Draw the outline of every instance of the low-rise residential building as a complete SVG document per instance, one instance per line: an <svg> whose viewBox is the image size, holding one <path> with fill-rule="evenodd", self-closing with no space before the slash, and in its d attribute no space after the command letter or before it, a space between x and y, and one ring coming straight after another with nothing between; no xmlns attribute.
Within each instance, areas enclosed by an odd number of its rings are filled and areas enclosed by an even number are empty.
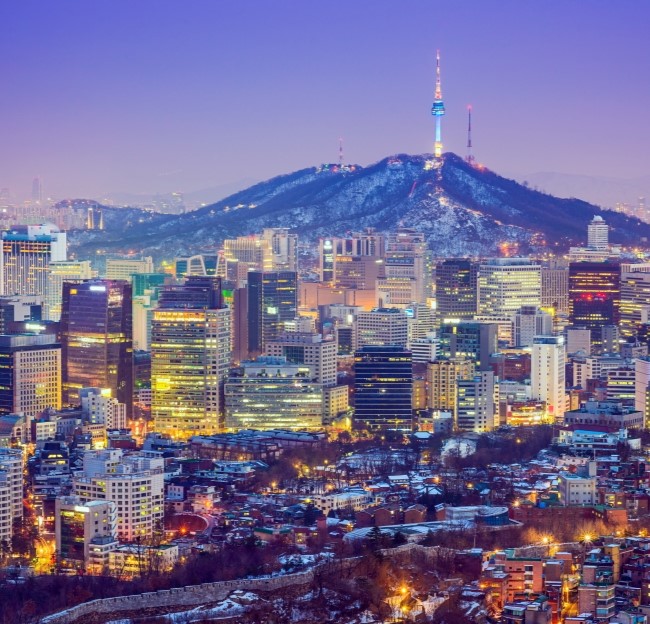
<svg viewBox="0 0 650 624"><path fill-rule="evenodd" d="M558 489L560 501L563 506L584 505L594 505L596 501L596 480L595 476L581 476L568 472L564 472L559 474L558 485Z"/></svg>

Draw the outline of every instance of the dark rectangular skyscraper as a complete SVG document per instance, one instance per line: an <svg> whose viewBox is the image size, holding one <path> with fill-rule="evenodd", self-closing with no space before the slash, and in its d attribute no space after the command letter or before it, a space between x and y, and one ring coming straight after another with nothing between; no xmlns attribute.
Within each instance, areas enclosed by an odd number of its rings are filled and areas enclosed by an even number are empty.
<svg viewBox="0 0 650 624"><path fill-rule="evenodd" d="M371 429L394 429L411 431L412 427L412 398L413 380L411 352L397 346L366 346L355 353L354 371L355 375L354 390L355 412L355 420L365 423Z"/></svg>
<svg viewBox="0 0 650 624"><path fill-rule="evenodd" d="M472 359L476 364L479 371L490 371L490 356L498 351L497 334L499 326L495 323L487 323L468 321L453 322L448 320L442 323L440 331L440 352L443 357L455 358L460 357Z"/></svg>
<svg viewBox="0 0 650 624"><path fill-rule="evenodd" d="M284 322L293 320L297 314L297 274L293 271L262 272L257 271L248 272L248 350L251 355L258 355L264 352L267 343L277 338L284 330Z"/></svg>
<svg viewBox="0 0 650 624"><path fill-rule="evenodd" d="M597 352L602 342L602 330L605 325L618 325L619 319L620 291L620 264L612 262L572 262L569 266L569 314L570 322L574 325L587 327L592 330L592 341Z"/></svg>
<svg viewBox="0 0 650 624"><path fill-rule="evenodd" d="M61 326L62 368L64 403L79 403L79 389L87 387L108 388L118 401L127 405L127 414L131 416L133 392L132 300L132 288L128 282L120 280L93 279L78 283L64 282L63 287Z"/></svg>
<svg viewBox="0 0 650 624"><path fill-rule="evenodd" d="M465 259L448 259L437 265L435 277L436 289L436 299L438 318L442 320L451 318L470 319L477 313L477 292L478 264Z"/></svg>

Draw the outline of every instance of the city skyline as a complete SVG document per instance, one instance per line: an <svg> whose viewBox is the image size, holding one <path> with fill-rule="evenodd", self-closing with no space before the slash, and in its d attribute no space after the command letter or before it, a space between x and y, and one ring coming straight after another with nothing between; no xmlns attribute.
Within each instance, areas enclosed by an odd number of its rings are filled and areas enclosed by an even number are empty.
<svg viewBox="0 0 650 624"><path fill-rule="evenodd" d="M473 141L476 160L507 176L538 171L631 178L649 174L642 154L650 131L640 123L650 95L641 60L648 57L650 42L641 31L650 13L648 5L628 2L617 5L615 13L604 1L588 5L547 3L542 7L511 2L435 6L413 1L408 10L391 2L359 3L344 9L289 3L194 3L181 11L173 2L95 3L90 11L74 0L53 5L27 1L2 12L7 27L0 49L7 62L7 97L0 106L5 149L0 159L0 187L8 187L18 200L29 196L33 177L40 176L46 197L101 197L115 192L150 193L184 192L264 178L338 159L339 136L344 138L345 161L367 165L393 153L424 153L433 151L434 122L429 112L434 93L436 49L441 51L443 93L447 112L443 124L443 149L465 155L468 103L473 105Z"/></svg>

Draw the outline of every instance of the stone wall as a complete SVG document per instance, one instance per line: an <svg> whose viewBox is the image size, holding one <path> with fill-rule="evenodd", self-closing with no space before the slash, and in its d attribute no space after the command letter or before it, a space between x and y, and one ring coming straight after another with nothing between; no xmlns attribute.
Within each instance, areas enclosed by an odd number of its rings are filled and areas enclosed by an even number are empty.
<svg viewBox="0 0 650 624"><path fill-rule="evenodd" d="M140 594L95 600L84 603L42 619L40 624L72 624L83 621L82 618L98 614L109 614L117 619L120 612L136 611L141 609L169 607L192 607L225 599L232 592L237 590L271 592L291 586L308 585L314 580L314 569L306 571L274 577L217 582Z"/></svg>
<svg viewBox="0 0 650 624"><path fill-rule="evenodd" d="M156 608L169 608L172 612L175 608L192 607L221 601L228 597L231 592L239 590L246 591L272 592L289 587L298 587L312 583L317 571L330 572L341 572L354 568L362 558L356 557L339 561L327 562L306 571L278 576L217 582L119 597L93 600L43 618L39 624L81 624L93 616L110 615L112 619L119 619L121 613ZM407 544L396 548L381 550L383 555L402 561L410 561L415 556L431 562L439 556L440 547L426 547L416 544Z"/></svg>

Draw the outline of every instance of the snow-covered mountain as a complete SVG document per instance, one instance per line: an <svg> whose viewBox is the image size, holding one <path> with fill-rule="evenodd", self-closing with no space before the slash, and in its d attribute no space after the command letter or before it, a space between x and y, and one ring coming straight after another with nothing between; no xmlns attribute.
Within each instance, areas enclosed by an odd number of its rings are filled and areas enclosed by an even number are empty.
<svg viewBox="0 0 650 624"><path fill-rule="evenodd" d="M78 257L96 257L96 253L121 253L138 251L162 259L190 253L213 253L225 238L256 233L267 227L288 227L300 234L302 240L315 240L320 236L337 235L367 227L388 231L400 225L417 228L425 233L430 248L437 256L495 254L502 243L515 244L522 254L545 245L560 248L585 242L587 224L595 214L602 215L611 227L611 241L619 243L638 243L643 237L650 238L650 225L575 199L561 199L533 190L481 167L471 166L455 154L449 153L434 162L429 155L412 156L402 155L392 156L368 167L325 165L301 170L260 183L205 208L180 216L137 214L133 212L120 224L119 210L107 220L113 226L103 232L80 232L71 237Z"/></svg>

